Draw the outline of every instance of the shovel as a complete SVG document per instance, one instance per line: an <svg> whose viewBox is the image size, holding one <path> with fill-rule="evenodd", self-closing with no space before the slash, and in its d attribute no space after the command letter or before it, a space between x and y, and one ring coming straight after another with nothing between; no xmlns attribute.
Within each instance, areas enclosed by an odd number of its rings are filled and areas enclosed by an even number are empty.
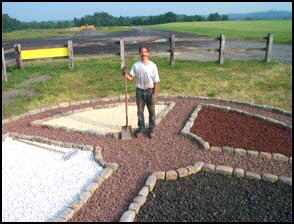
<svg viewBox="0 0 294 224"><path fill-rule="evenodd" d="M23 140L19 139L15 139L18 141L23 143L30 144L30 145L45 149L49 150L54 152L63 153L63 157L62 155L63 160L67 160L71 158L73 156L78 153L78 150L74 150L70 152L63 152L52 148L39 145Z"/></svg>
<svg viewBox="0 0 294 224"><path fill-rule="evenodd" d="M125 103L126 119L126 125L124 126L122 126L121 140L131 140L132 138L132 127L128 125L128 110L127 106L128 102L127 97L127 76L125 75L124 74L125 78Z"/></svg>

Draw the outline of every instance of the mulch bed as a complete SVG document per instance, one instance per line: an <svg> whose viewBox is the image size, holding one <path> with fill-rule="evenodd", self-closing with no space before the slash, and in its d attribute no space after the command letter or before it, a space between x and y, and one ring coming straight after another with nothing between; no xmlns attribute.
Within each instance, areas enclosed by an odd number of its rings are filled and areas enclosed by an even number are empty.
<svg viewBox="0 0 294 224"><path fill-rule="evenodd" d="M219 147L226 146L273 153L279 153L290 157L292 154L292 136L291 129L281 128L270 122L231 112L224 111L220 109L208 108L202 108L199 112L197 117L190 131L199 136L210 143L210 146L217 146Z"/></svg>
<svg viewBox="0 0 294 224"><path fill-rule="evenodd" d="M236 177L213 173L206 173L202 171L201 172L173 181L159 181L154 188L152 193L147 196L147 201L141 208L135 220L139 222L287 222L292 221L292 187L286 184L280 183L271 183L263 181L250 180Z"/></svg>
<svg viewBox="0 0 294 224"><path fill-rule="evenodd" d="M229 166L234 168L238 167L247 171L254 171L258 173L268 173L291 177L292 175L292 165L288 162L261 159L228 154L203 151L197 145L187 138L181 135L180 132L192 112L199 103L207 103L217 104L221 106L226 106L270 117L291 124L293 119L288 116L266 111L262 109L230 102L215 100L193 99L171 97L163 100L170 101L175 101L176 105L161 121L156 129L156 137L152 139L142 135L132 140L121 140L115 139L109 136L101 137L84 135L79 133L68 132L59 130L50 130L46 128L29 126L30 121L51 116L53 112L64 112L70 110L97 105L100 103L85 104L47 111L4 124L2 127L2 133L13 132L17 132L21 134L35 135L59 141L63 141L81 144L88 144L102 147L102 154L104 161L117 163L119 167L92 195L88 202L68 221L77 221L81 222L94 221L118 221L124 211L126 211L131 202L145 183L147 177L154 171L166 171L194 164L199 161L216 165L220 165ZM120 101L113 101L110 103L115 103ZM159 96L158 100L162 100Z"/></svg>

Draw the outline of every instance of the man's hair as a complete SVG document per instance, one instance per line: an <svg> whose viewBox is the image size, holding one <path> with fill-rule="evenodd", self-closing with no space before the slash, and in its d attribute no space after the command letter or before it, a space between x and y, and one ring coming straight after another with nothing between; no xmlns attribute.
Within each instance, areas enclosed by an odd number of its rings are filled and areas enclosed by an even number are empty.
<svg viewBox="0 0 294 224"><path fill-rule="evenodd" d="M147 49L147 52L151 51L149 50L150 49L144 46L140 46L139 49L139 53L143 47L144 48Z"/></svg>

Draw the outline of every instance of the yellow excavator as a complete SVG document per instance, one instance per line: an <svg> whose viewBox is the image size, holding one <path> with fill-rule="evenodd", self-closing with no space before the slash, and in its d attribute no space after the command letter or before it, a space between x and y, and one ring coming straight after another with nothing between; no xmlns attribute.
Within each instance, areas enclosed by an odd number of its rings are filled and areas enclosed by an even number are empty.
<svg viewBox="0 0 294 224"><path fill-rule="evenodd" d="M94 25L90 25L86 24L88 25L82 26L79 28L79 31L87 29L92 30L96 30L95 26Z"/></svg>

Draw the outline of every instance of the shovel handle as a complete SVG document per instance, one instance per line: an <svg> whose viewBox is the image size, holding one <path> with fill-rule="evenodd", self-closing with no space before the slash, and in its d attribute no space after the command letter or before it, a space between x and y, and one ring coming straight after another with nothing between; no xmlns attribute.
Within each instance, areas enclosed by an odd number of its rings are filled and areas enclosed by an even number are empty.
<svg viewBox="0 0 294 224"><path fill-rule="evenodd" d="M125 74L125 104L126 118L126 126L128 126L128 107L127 104L128 106L127 93L127 77Z"/></svg>

